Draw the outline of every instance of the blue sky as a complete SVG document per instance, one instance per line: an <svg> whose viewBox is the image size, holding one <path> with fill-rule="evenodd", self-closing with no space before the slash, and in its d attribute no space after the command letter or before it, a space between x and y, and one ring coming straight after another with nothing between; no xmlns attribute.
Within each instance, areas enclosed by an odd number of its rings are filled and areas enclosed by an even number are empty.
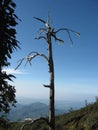
<svg viewBox="0 0 98 130"><path fill-rule="evenodd" d="M56 99L61 100L86 100L84 99L90 100L95 99L95 96L98 96L98 28L97 30L98 24L98 1L96 0L39 0L15 0L17 5L16 12L17 16L23 21L21 23L20 20L18 26L16 27L17 31L17 38L20 42L21 49L14 52L10 61L12 65L8 68L4 68L8 71L15 74L16 78L13 83L16 87L16 94L17 96L37 98L44 98L48 99L49 91L48 89L44 88L42 84L49 84L49 76L47 63L42 59L38 57L32 61L32 66L26 65L28 66L24 67L25 61L23 63L18 69L17 71L12 70L18 65L17 61L25 56L32 51L36 51L41 52L47 55L47 45L44 40L35 40L34 38L37 36L39 28L44 27L44 25L32 18L34 17L38 17L46 20L49 12L51 26L57 29L64 27L80 32L81 36L79 37L71 33L72 38L75 43L71 49L71 44L69 39L67 33L63 31L59 33L58 37L61 37L64 41L64 45L58 43L53 40L53 54L55 69L55 77Z"/></svg>

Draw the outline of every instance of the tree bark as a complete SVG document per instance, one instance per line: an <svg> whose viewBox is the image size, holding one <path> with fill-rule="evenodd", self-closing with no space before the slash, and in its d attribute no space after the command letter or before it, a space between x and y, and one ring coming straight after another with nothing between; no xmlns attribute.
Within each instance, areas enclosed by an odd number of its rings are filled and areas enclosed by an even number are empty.
<svg viewBox="0 0 98 130"><path fill-rule="evenodd" d="M52 48L51 35L51 31L50 33L51 29L49 28L47 32L47 36L48 48L48 54L49 62L48 66L49 66L50 80L50 96L49 111L49 130L55 130L55 99L54 101L55 96L55 92L54 77L54 66L52 52Z"/></svg>

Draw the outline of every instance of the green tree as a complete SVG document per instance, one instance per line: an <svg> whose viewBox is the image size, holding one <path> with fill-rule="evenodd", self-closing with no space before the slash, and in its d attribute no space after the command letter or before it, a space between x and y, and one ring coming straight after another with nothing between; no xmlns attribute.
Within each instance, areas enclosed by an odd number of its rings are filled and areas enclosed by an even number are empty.
<svg viewBox="0 0 98 130"><path fill-rule="evenodd" d="M18 23L17 22L18 17L15 14L15 10L16 4L11 0L0 0L0 112L5 112L5 113L9 112L10 108L11 105L15 105L16 101L15 96L15 91L16 93L15 87L9 84L8 81L12 81L12 78L15 78L15 76L10 74L7 74L7 73L3 71L3 67L7 67L11 65L10 64L8 61L11 57L11 55L14 51L15 49L19 48L19 43L16 39L16 32L15 27Z"/></svg>
<svg viewBox="0 0 98 130"><path fill-rule="evenodd" d="M8 130L8 129L10 126L9 120L5 117L0 117L0 130L4 130L4 129Z"/></svg>

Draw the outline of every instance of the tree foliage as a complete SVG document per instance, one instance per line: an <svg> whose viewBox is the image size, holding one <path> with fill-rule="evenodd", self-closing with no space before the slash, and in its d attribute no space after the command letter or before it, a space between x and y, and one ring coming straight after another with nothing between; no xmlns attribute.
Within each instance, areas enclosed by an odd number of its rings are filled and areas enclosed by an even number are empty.
<svg viewBox="0 0 98 130"><path fill-rule="evenodd" d="M8 81L12 81L13 80L11 79L16 77L3 71L3 67L7 67L11 64L7 61L10 59L11 59L11 55L14 51L15 50L18 48L19 48L19 43L16 39L16 31L15 27L18 23L17 22L18 17L16 16L15 11L16 4L11 0L0 0L0 112L8 112L10 109L10 105L14 105L16 103L15 94L15 87L9 84L8 85Z"/></svg>
<svg viewBox="0 0 98 130"><path fill-rule="evenodd" d="M8 129L10 126L9 120L5 117L0 117L0 130L4 130L4 129L8 130Z"/></svg>

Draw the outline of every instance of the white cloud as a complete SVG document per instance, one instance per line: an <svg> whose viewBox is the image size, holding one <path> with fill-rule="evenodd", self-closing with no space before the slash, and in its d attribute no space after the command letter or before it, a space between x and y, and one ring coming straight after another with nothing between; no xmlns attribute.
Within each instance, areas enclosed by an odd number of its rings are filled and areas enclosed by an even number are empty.
<svg viewBox="0 0 98 130"><path fill-rule="evenodd" d="M26 71L22 70L16 70L12 68L6 68L8 69L4 69L2 70L7 72L5 73L12 74L26 74Z"/></svg>

